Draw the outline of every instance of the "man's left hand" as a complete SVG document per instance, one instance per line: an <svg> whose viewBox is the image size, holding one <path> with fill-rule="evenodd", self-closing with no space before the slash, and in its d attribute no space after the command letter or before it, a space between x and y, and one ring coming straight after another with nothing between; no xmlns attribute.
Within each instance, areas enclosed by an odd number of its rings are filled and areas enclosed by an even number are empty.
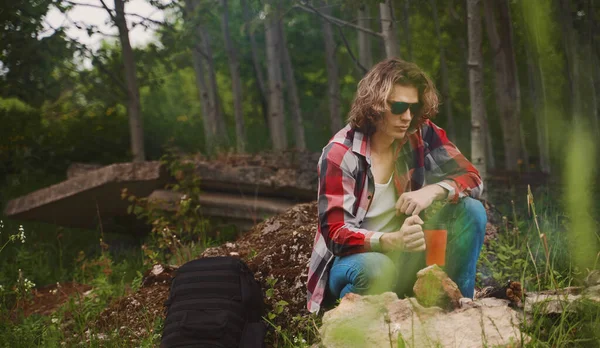
<svg viewBox="0 0 600 348"><path fill-rule="evenodd" d="M435 199L442 196L445 190L441 187L437 185L428 185L416 191L406 192L400 196L395 205L396 211L396 215L400 215L402 213L408 215L417 215L432 204Z"/></svg>

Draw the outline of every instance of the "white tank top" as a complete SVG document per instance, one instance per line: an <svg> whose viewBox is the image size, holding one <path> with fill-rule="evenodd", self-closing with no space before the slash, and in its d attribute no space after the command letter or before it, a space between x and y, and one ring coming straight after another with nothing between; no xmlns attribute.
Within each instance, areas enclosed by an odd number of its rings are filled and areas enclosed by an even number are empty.
<svg viewBox="0 0 600 348"><path fill-rule="evenodd" d="M392 175L386 184L381 184L375 183L375 191L374 196L368 211L360 227L369 231L382 232L391 232L398 231L402 225L399 217L396 216L395 204L398 198L396 194L394 185L392 183L393 173Z"/></svg>

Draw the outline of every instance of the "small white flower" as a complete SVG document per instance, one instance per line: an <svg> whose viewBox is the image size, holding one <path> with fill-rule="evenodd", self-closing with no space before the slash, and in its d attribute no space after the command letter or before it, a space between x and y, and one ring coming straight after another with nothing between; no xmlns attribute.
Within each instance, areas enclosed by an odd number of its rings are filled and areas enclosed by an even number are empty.
<svg viewBox="0 0 600 348"><path fill-rule="evenodd" d="M31 281L26 278L25 277L23 282L24 290L26 292L27 292L34 288L36 284L35 283Z"/></svg>
<svg viewBox="0 0 600 348"><path fill-rule="evenodd" d="M57 318L52 318L51 321L53 324L57 324L59 321L59 319Z"/></svg>
<svg viewBox="0 0 600 348"><path fill-rule="evenodd" d="M19 227L18 239L20 239L22 243L25 243L25 238L26 240L25 233L24 229L22 225L19 226Z"/></svg>

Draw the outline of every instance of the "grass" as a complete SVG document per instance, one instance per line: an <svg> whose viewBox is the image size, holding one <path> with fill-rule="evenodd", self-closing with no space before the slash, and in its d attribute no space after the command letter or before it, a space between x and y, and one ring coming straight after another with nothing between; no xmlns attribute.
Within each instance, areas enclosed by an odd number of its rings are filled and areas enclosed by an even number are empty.
<svg viewBox="0 0 600 348"><path fill-rule="evenodd" d="M143 263L147 254L141 248L143 244L124 235L69 229L44 224L30 223L24 225L26 243L10 239L10 235L18 234L19 227L17 223L5 220L0 227L0 246L7 245L0 253L0 283L4 289L0 311L0 347L51 347L76 346L76 341L87 347L119 347L131 345L121 327L98 329L90 325L109 304L138 288L141 280L141 275L149 266ZM529 292L581 284L581 280L589 269L598 267L597 258L594 265L583 265L572 255L577 249L568 247L574 243L569 232L572 223L567 217L565 205L556 199L557 193L546 187L536 189L530 197L526 191L511 195L504 192L496 192L503 200L497 199L499 209L506 217L497 239L482 251L478 268L478 285L488 282L504 283L507 279L520 280ZM597 303L582 302L571 311L556 315L546 315L539 310L526 317L522 326L524 345L528 347L584 347L600 342L600 307ZM13 310L14 304L28 296L24 289L18 294L13 286L19 284L19 268L23 275L39 286L72 280L93 286L93 295L83 298L73 297L50 316L33 315L25 318ZM297 316L287 328L271 324L267 340L277 347L308 347L317 341L321 316ZM140 317L146 332L135 346L154 347L160 340L162 321L151 316ZM170 255L174 259L188 258L201 252L201 246L185 244L179 252ZM265 316L270 324L286 305L281 301L279 306ZM348 328L340 333L343 337L346 331L360 336L359 331ZM595 208L588 204L584 207L592 217ZM359 342L361 338L348 335L352 342ZM584 226L598 226L593 219ZM514 201L505 201L508 195Z"/></svg>

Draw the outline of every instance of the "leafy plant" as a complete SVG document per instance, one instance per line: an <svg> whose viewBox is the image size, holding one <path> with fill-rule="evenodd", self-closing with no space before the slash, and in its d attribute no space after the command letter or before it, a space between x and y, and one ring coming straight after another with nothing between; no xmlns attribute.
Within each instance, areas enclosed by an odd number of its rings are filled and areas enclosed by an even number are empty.
<svg viewBox="0 0 600 348"><path fill-rule="evenodd" d="M182 264L192 259L207 246L207 240L208 220L203 217L199 200L200 192L200 180L194 172L193 164L181 162L172 155L165 155L161 161L175 179L176 183L168 184L166 188L180 195L179 201L174 203L156 200L152 201L145 197L140 198L128 193L126 189L122 190L121 198L128 200L131 204L128 208L128 213L133 214L139 219L143 220L151 225L151 233L147 243L141 246L146 258L147 265L172 260L178 264Z"/></svg>

